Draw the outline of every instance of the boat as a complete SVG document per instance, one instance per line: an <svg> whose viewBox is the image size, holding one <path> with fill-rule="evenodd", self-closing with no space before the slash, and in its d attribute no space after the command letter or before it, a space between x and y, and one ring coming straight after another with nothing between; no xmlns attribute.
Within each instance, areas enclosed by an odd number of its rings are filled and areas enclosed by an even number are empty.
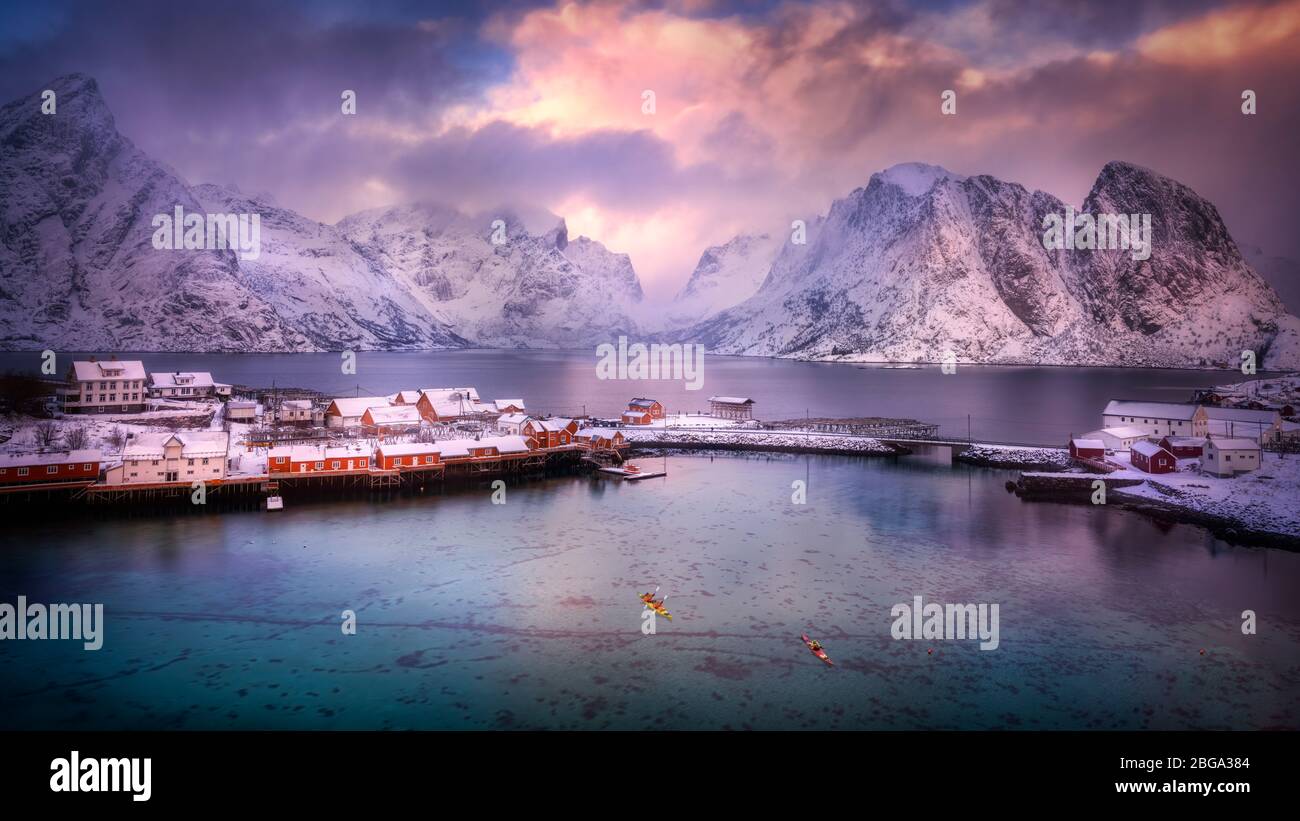
<svg viewBox="0 0 1300 821"><path fill-rule="evenodd" d="M663 616L671 622L672 616L666 609L662 600L656 601L653 593L645 593L640 596L640 598L647 608L652 610L658 615Z"/></svg>
<svg viewBox="0 0 1300 821"><path fill-rule="evenodd" d="M277 510L282 510L284 506L282 497L278 496L271 496L266 498L266 510L270 511Z"/></svg>
<svg viewBox="0 0 1300 821"><path fill-rule="evenodd" d="M805 633L800 636L805 644L813 654L822 660L828 665L833 666L834 663L829 658L824 650L818 646L814 646L813 640Z"/></svg>

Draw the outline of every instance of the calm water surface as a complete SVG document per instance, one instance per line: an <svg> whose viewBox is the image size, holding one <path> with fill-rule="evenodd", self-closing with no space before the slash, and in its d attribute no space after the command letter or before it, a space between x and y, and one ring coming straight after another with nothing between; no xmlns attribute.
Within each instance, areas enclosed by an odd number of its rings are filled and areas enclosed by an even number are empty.
<svg viewBox="0 0 1300 821"><path fill-rule="evenodd" d="M1300 727L1300 554L1225 545L1197 527L1163 526L1122 511L1021 502L1001 489L1008 473L950 466L944 458L910 457L896 462L841 457L680 456L667 459L669 478L629 484L569 476L510 486L506 505L491 505L487 486L388 501L292 502L286 511L7 523L0 568L2 600L104 602L107 622L104 649L87 653L75 642L0 641L0 728L1223 728ZM999 603L1001 647L981 652L974 642L892 641L889 609L919 594L938 602ZM659 585L675 618L643 636L637 592ZM827 669L797 638L804 630L821 638L837 666ZM1243 637L1238 626L1244 608L1258 612L1259 634ZM344 609L358 613L358 635L343 636L337 624ZM791 482L808 478L808 505L791 505Z"/></svg>

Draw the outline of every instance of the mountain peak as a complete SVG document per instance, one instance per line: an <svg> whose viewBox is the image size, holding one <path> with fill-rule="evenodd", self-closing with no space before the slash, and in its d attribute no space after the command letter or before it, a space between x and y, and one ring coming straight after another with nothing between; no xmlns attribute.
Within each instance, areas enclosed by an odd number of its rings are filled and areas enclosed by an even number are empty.
<svg viewBox="0 0 1300 821"><path fill-rule="evenodd" d="M907 162L897 164L872 175L873 180L878 178L883 182L897 186L910 196L919 196L924 194L940 181L949 180L963 181L965 177L951 172L940 166L917 162Z"/></svg>

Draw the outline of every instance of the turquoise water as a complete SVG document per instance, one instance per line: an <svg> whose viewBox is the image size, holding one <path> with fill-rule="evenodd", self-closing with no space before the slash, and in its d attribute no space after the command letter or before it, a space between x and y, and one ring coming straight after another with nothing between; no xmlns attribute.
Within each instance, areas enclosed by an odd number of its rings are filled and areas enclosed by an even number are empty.
<svg viewBox="0 0 1300 821"><path fill-rule="evenodd" d="M950 466L940 459L862 460L835 457L681 456L667 458L668 478L630 483L571 476L511 485L504 505L492 505L489 486L387 501L293 502L283 513L238 512L8 524L0 562L0 600L103 602L107 620L103 650L87 653L77 642L0 641L2 728L452 728L1300 728L1300 554L1229 546L1196 527L1160 525L1123 511L1022 502L1004 491L1005 472ZM983 652L971 641L895 641L889 608L916 595L938 602L999 603L1000 648ZM674 618L644 636L637 593L658 585ZM837 666L826 668L798 640L805 631L821 639ZM1239 615L1247 608L1258 613L1258 634L1242 636ZM338 626L343 609L357 612L357 635L345 637ZM808 480L808 504L791 504L792 481Z"/></svg>

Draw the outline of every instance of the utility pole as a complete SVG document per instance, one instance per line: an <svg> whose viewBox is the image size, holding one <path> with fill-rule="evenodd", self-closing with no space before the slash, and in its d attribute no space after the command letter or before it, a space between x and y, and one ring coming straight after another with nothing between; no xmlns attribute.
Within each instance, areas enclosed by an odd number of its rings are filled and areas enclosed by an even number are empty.
<svg viewBox="0 0 1300 821"><path fill-rule="evenodd" d="M972 444L971 425L971 416L972 415L968 414L968 446Z"/></svg>

